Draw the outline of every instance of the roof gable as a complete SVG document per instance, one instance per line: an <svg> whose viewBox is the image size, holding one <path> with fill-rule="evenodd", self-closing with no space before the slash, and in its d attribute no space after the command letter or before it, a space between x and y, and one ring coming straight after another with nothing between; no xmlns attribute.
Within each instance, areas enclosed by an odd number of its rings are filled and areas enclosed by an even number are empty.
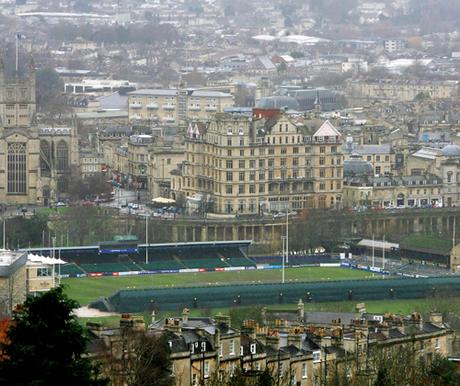
<svg viewBox="0 0 460 386"><path fill-rule="evenodd" d="M335 127L331 124L329 120L326 120L314 134L313 137L336 137L336 136L340 137L341 135Z"/></svg>

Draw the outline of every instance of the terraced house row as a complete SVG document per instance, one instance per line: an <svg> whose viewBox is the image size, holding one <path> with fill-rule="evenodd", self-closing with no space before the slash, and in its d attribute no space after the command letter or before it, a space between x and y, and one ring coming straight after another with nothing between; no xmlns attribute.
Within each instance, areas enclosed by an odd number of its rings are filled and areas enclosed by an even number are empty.
<svg viewBox="0 0 460 386"><path fill-rule="evenodd" d="M414 348L416 357L428 365L437 356L451 355L454 333L443 321L441 314L433 313L425 321L416 313L406 317L388 314L367 314L362 303L355 312L305 312L303 303L300 299L296 310L279 312L262 310L262 323L257 323L253 320L245 320L241 329L233 327L228 316L220 315L213 317L191 317L188 309L183 310L182 316L156 320L154 311L148 331L144 331L145 327L143 319L137 319L125 314L120 322L120 328L102 328L96 325L91 326L94 335L92 347L98 347L89 355L103 361L108 359L108 366L119 362L122 369L113 383L120 386L135 368L130 368L126 352L131 352L127 329L132 328L145 333L164 337L167 343L171 361L170 372L176 386L194 386L210 384L212 379L226 379L239 370L243 376L257 380L265 370L278 385L310 386L326 384L337 373L344 374L352 381L366 372L370 382L377 372L372 357L382 351L388 355L405 347ZM125 352L117 349L123 347Z"/></svg>

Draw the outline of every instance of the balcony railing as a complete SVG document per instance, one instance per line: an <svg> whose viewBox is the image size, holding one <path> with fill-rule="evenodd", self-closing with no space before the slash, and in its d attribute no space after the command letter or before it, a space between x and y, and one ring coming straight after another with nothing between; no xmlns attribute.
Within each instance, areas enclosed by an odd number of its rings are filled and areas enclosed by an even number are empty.
<svg viewBox="0 0 460 386"><path fill-rule="evenodd" d="M132 103L131 105L130 103L130 108L135 109L140 109L142 108L142 104L138 103Z"/></svg>
<svg viewBox="0 0 460 386"><path fill-rule="evenodd" d="M156 103L151 103L146 105L147 109L158 109L159 107L160 106Z"/></svg>

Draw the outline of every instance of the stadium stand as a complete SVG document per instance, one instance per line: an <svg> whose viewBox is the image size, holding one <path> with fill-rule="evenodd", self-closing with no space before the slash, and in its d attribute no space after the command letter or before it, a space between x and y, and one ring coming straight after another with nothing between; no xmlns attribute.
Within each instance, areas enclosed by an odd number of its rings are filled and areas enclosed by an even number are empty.
<svg viewBox="0 0 460 386"><path fill-rule="evenodd" d="M241 258L229 258L227 261L230 265L235 267L250 266L256 266L256 263L248 258L243 257Z"/></svg>
<svg viewBox="0 0 460 386"><path fill-rule="evenodd" d="M148 271L175 270L186 268L183 264L173 260L166 260L160 261L162 260L158 261L152 261L147 264L143 263L139 263L139 264L142 268L143 269Z"/></svg>
<svg viewBox="0 0 460 386"><path fill-rule="evenodd" d="M107 274L119 272L138 271L166 271L184 269L201 269L212 270L220 268L243 266L255 266L255 262L248 258L244 250L250 245L250 241L231 242L211 242L160 244L149 245L148 264L145 264L146 254L145 245L139 245L136 253L100 253L99 246L79 247L67 247L59 248L57 252L61 258L69 263L64 267L62 274L73 276L86 273L102 273ZM30 252L49 256L53 252L49 249L37 249ZM114 245L114 250L118 246Z"/></svg>
<svg viewBox="0 0 460 386"><path fill-rule="evenodd" d="M77 265L73 263L69 263L61 266L61 275L78 275L86 273Z"/></svg>
<svg viewBox="0 0 460 386"><path fill-rule="evenodd" d="M104 272L118 272L137 271L142 270L140 266L133 262L129 263L104 263L82 264L80 265L83 270L89 273Z"/></svg>
<svg viewBox="0 0 460 386"><path fill-rule="evenodd" d="M194 268L211 269L228 267L229 265L216 258L212 259L184 259L183 262L187 267L188 268Z"/></svg>
<svg viewBox="0 0 460 386"><path fill-rule="evenodd" d="M287 265L316 265L324 263L340 263L340 257L334 255L322 254L320 255L290 255L289 260ZM251 258L258 264L281 265L282 261L281 256L259 256Z"/></svg>

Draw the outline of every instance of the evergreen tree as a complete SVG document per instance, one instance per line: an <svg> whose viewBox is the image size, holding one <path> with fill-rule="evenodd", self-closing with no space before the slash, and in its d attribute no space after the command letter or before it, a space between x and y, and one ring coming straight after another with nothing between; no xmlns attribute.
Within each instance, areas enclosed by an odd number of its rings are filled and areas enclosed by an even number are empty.
<svg viewBox="0 0 460 386"><path fill-rule="evenodd" d="M93 365L89 358L84 357L87 341L84 328L80 325L72 311L79 306L77 302L68 298L63 292L62 287L58 287L36 297L29 297L21 307L14 311L12 324L7 333L9 342L2 347L5 359L0 362L0 384L5 385L28 386L46 386L56 384L71 386L84 385L97 386L107 385L107 381L99 376L98 367Z"/></svg>
<svg viewBox="0 0 460 386"><path fill-rule="evenodd" d="M378 370L376 379L374 383L374 386L393 386L394 384L390 378L389 380L389 376L387 370L383 367Z"/></svg>

